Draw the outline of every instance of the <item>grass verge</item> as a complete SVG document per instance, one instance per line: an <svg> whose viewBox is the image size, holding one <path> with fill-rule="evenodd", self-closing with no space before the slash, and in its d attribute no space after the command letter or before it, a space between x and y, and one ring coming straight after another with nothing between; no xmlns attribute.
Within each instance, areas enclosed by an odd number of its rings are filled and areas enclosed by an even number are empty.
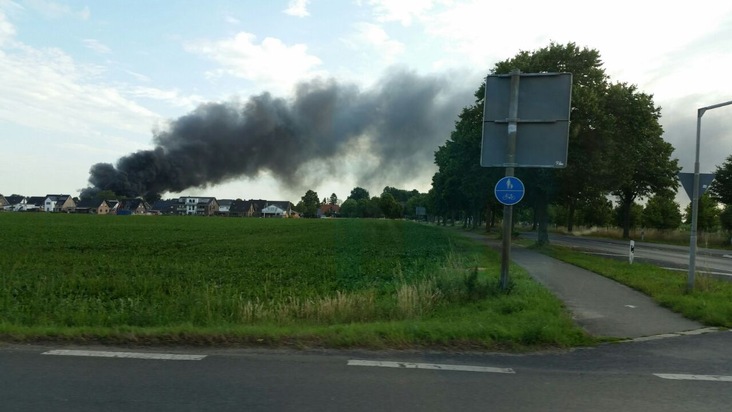
<svg viewBox="0 0 732 412"><path fill-rule="evenodd" d="M697 274L694 292L688 293L686 289L687 273L679 272L660 268L651 264L635 263L631 265L626 262L590 255L555 245L535 249L550 256L610 278L648 295L662 306L666 307L690 319L696 320L708 326L732 328L732 283L721 280L702 274Z"/></svg>

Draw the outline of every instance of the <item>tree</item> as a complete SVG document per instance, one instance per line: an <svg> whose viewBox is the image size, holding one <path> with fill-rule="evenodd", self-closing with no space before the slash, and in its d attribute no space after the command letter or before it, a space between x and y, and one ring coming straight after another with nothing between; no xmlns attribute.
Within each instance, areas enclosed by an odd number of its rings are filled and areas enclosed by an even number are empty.
<svg viewBox="0 0 732 412"><path fill-rule="evenodd" d="M600 102L607 86L607 76L603 68L600 54L597 50L579 47L572 42L565 45L552 43L547 47L530 52L521 51L514 58L497 63L493 72L497 74L506 74L515 69L519 69L523 72L569 72L573 73L571 119L571 126L569 134L568 162L565 169L558 170L530 169L518 169L517 174L525 181L527 197L524 201L533 207L539 226L539 244L548 242L547 226L548 218L548 205L552 202L559 200L567 206L567 227L571 232L574 222L574 213L578 206L589 199L593 199L606 192L609 188L606 183L609 143L603 137L601 131L605 129L606 121Z"/></svg>
<svg viewBox="0 0 732 412"><path fill-rule="evenodd" d="M715 178L709 190L710 193L714 199L728 206L732 205L732 155L730 155L723 164L717 167L715 173Z"/></svg>
<svg viewBox="0 0 732 412"><path fill-rule="evenodd" d="M401 204L397 202L395 198L389 193L383 193L379 200L379 206L383 214L386 218L393 219L403 218L403 208Z"/></svg>
<svg viewBox="0 0 732 412"><path fill-rule="evenodd" d="M370 218L378 218L383 217L379 204L380 198L376 197L370 198L363 198L358 201L358 213L359 217Z"/></svg>
<svg viewBox="0 0 732 412"><path fill-rule="evenodd" d="M334 193L332 193L329 199L329 204L332 205L337 205L338 203L338 199L336 194Z"/></svg>
<svg viewBox="0 0 732 412"><path fill-rule="evenodd" d="M678 203L674 202L673 193L668 193L658 194L651 197L644 208L642 217L643 225L647 227L663 230L675 229L679 227L682 221L682 218Z"/></svg>
<svg viewBox="0 0 732 412"><path fill-rule="evenodd" d="M708 191L699 198L698 204L697 227L700 232L708 232L717 228L720 220L720 210L716 201L712 197ZM691 203L685 208L686 218L685 223L690 224L692 219L692 205Z"/></svg>
<svg viewBox="0 0 732 412"><path fill-rule="evenodd" d="M348 217L352 218L356 217L360 217L358 213L358 203L356 200L349 198L341 204L340 213L341 217Z"/></svg>
<svg viewBox="0 0 732 412"><path fill-rule="evenodd" d="M360 187L355 187L355 188L351 190L349 198L350 198L356 201L359 201L363 199L369 199L370 197L369 193L367 190Z"/></svg>
<svg viewBox="0 0 732 412"><path fill-rule="evenodd" d="M732 205L726 205L723 211L721 212L719 217L722 228L728 232L728 233L732 233Z"/></svg>
<svg viewBox="0 0 732 412"><path fill-rule="evenodd" d="M428 194L418 193L407 200L404 212L404 214L410 218L414 218L416 215L416 207L422 207L429 210L429 198Z"/></svg>
<svg viewBox="0 0 732 412"><path fill-rule="evenodd" d="M610 159L613 193L618 198L622 218L623 238L628 238L631 225L631 207L638 198L666 191L675 191L678 185L677 175L680 170L677 159L670 159L674 150L673 146L662 138L663 130L659 122L660 109L654 105L652 96L637 91L637 87L622 83L615 83L608 88L604 101L605 110L611 120L611 126L605 133L613 145Z"/></svg>
<svg viewBox="0 0 732 412"><path fill-rule="evenodd" d="M309 218L316 217L317 213L320 203L318 193L311 190L308 190L305 195L301 198L302 206L301 211L304 217Z"/></svg>
<svg viewBox="0 0 732 412"><path fill-rule="evenodd" d="M624 225L627 217L629 214L628 224L630 229L634 229L641 223L642 219L643 211L643 207L637 203L632 203L629 209L631 211L627 213L622 205L618 205L614 210L615 214L615 220L616 226L621 227Z"/></svg>

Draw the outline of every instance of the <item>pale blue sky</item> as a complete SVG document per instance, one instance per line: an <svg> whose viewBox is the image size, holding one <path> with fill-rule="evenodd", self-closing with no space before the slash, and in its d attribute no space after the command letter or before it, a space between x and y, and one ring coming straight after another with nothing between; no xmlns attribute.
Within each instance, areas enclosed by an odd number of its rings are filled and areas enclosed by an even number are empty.
<svg viewBox="0 0 732 412"><path fill-rule="evenodd" d="M296 82L330 77L368 92L388 70L396 67L427 76L445 76L455 83L451 91L464 97L462 105L471 102L473 92L496 61L512 57L517 52L571 41L600 51L612 80L637 84L642 91L653 94L662 109L665 138L674 145L685 171L692 171L696 108L732 99L729 69L732 65L732 2L696 0L693 5L663 1L588 2L584 1L529 1L517 2L414 0L208 1L102 1L0 0L0 193L33 195L68 193L75 195L86 185L90 166L101 161L113 163L124 154L152 148L152 129L165 128L165 121L185 115L201 103L215 101L245 101L249 96L267 91L276 96L289 97ZM346 157L338 166L338 178L313 180L307 187L287 188L277 183L267 172L204 188L190 188L184 194L236 198L298 199L310 188L324 197L334 192L343 199L354 186L361 185L378 195L385 184L427 191L435 169L430 155L440 142L427 142L422 165L412 176L392 176L393 181L359 181L360 172L369 171L370 159ZM702 171L710 171L732 153L732 107L706 113L703 125Z"/></svg>

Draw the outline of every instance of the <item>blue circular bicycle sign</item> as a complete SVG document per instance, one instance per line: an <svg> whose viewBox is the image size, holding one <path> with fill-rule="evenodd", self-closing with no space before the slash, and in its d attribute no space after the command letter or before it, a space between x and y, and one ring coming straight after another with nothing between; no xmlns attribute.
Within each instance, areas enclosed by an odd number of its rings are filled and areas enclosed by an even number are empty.
<svg viewBox="0 0 732 412"><path fill-rule="evenodd" d="M525 190L523 182L517 178L512 176L508 176L499 180L496 185L494 191L496 199L502 204L509 206L514 205L520 202L524 196Z"/></svg>

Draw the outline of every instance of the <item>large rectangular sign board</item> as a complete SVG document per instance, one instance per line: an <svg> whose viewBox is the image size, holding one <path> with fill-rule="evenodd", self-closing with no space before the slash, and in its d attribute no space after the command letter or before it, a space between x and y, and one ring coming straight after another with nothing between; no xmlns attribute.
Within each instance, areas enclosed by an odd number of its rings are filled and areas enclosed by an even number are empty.
<svg viewBox="0 0 732 412"><path fill-rule="evenodd" d="M508 138L511 75L492 75L486 77L482 143L481 154L481 167L515 167L560 168L566 167L567 160L572 78L571 73L520 73L518 103L518 115L516 120L516 137L515 164L508 164L506 158Z"/></svg>

